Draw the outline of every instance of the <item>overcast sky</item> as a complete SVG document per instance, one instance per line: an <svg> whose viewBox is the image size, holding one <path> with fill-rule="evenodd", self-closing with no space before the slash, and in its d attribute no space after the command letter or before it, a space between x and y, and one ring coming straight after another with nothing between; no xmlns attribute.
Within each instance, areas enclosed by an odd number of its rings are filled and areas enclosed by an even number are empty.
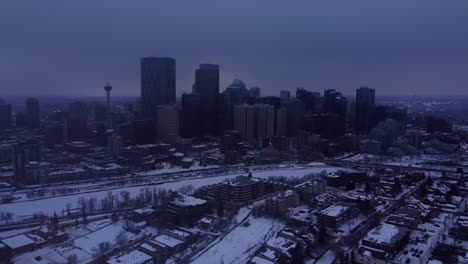
<svg viewBox="0 0 468 264"><path fill-rule="evenodd" d="M263 94L278 94L280 90L288 89L293 91L298 85L317 92L327 88L334 88L349 94L361 85L376 88L378 94L468 94L468 0L315 0L293 1L279 0L251 1L196 0L182 1L81 0L77 1L51 0L36 1L0 0L0 94L42 94L105 95L102 86L108 81L114 86L113 95L140 95L139 57L152 55L175 57L177 65L177 93L190 92L194 79L194 71L199 63L218 63L221 68L221 92L235 78L241 79L249 86L260 86Z"/></svg>

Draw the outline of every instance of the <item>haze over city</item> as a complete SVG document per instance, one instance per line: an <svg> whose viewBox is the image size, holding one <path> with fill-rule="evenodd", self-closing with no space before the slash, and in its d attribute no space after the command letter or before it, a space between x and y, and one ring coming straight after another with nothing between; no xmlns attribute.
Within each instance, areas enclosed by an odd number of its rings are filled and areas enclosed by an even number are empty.
<svg viewBox="0 0 468 264"><path fill-rule="evenodd" d="M222 91L237 77L250 86L260 86L265 94L275 95L281 90L292 90L299 86L318 91L331 88L350 94L359 86L379 87L380 94L467 94L468 70L468 20L468 2L463 0L445 1L431 0L397 1L341 0L299 1L185 1L181 2L139 1L93 1L65 2L58 0L44 1L1 1L0 6L0 29L2 36L0 48L0 88L3 95L53 95L94 96L102 94L99 88L107 81L115 86L114 95L139 95L139 57L152 55L174 57L177 62L177 93L190 92L194 81L193 70L201 63L220 64L220 86Z"/></svg>
<svg viewBox="0 0 468 264"><path fill-rule="evenodd" d="M399 264L468 264L468 256L468 134L468 0L404 0L213 1L161 1L85 0L72 2L63 0L19 1L2 0L0 10L0 264Z"/></svg>

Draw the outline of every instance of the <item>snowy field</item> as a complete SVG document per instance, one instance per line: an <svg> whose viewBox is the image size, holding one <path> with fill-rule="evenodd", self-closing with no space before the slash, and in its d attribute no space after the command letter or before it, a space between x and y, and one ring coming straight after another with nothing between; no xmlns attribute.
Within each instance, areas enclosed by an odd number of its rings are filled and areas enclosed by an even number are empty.
<svg viewBox="0 0 468 264"><path fill-rule="evenodd" d="M265 218L257 218L250 216L248 220L249 225L245 226L242 224L229 233L224 239L193 261L191 262L194 264L219 263L246 263L250 255L252 255L260 244L264 241L272 237L286 225L273 219Z"/></svg>
<svg viewBox="0 0 468 264"><path fill-rule="evenodd" d="M67 228L66 232L70 234L71 243L63 243L58 246L53 245L44 247L44 248L22 254L14 258L14 263L22 264L23 263L37 263L32 260L37 257L41 257L44 261L39 263L67 263L67 257L71 255L76 255L78 259L78 264L89 263L93 258L93 248L97 247L100 242L109 242L112 247L116 245L117 236L123 229L124 223L123 219L113 224L110 220L102 220L100 221L92 222L85 226L73 227ZM125 233L127 239L135 239L145 234L154 233L154 228L146 228L138 235L128 232Z"/></svg>
<svg viewBox="0 0 468 264"><path fill-rule="evenodd" d="M108 191L109 190L97 190L90 193L82 194L79 193L67 196L56 197L52 197L40 200L27 201L5 204L0 204L0 212L13 212L15 217L30 216L35 213L42 212L45 214L51 215L55 212L60 215L65 208L67 203L72 204L72 207L75 208L80 197L84 196L89 198L94 197L98 199L105 197ZM235 178L236 176L243 175L242 173L235 173L233 174L222 175L208 178L192 179L153 185L133 187L129 186L123 186L122 188L114 189L110 191L117 195L122 191L128 191L132 197L137 195L146 187L153 188L153 187L171 190L176 190L186 185L192 185L196 188L206 185L222 182L227 179ZM339 170L344 170L344 168L328 166L320 164L314 165L310 165L307 167L299 167L295 166L291 168L278 169L269 171L256 172L252 173L254 177L267 178L272 176L301 177L311 173L319 173L326 170L329 173L333 173Z"/></svg>

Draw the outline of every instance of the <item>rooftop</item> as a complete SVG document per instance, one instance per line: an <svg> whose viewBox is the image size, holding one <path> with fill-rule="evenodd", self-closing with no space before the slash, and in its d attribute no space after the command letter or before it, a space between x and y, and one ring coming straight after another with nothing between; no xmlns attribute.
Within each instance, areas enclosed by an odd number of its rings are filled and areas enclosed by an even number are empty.
<svg viewBox="0 0 468 264"><path fill-rule="evenodd" d="M152 257L138 250L134 250L134 251L116 258L107 261L108 264L137 264L144 263L152 259Z"/></svg>
<svg viewBox="0 0 468 264"><path fill-rule="evenodd" d="M208 202L207 201L202 199L200 199L192 196L184 195L179 195L174 199L173 203L179 206L193 206L202 205Z"/></svg>
<svg viewBox="0 0 468 264"><path fill-rule="evenodd" d="M183 241L177 239L169 236L167 235L160 235L153 239L153 241L164 247L168 247L172 248L180 244L183 244Z"/></svg>
<svg viewBox="0 0 468 264"><path fill-rule="evenodd" d="M337 204L329 206L329 207L321 211L320 210L320 214L327 215L327 216L336 217L344 213L350 208L351 208L351 205L346 203L337 203Z"/></svg>
<svg viewBox="0 0 468 264"><path fill-rule="evenodd" d="M401 239L407 233L407 229L402 227L396 226L392 224L383 223L383 224L378 227L373 229L365 236L364 240L366 240L379 244L393 244L397 241Z"/></svg>
<svg viewBox="0 0 468 264"><path fill-rule="evenodd" d="M9 248L14 249L22 247L27 245L34 244L34 241L28 237L24 235L18 235L16 236L4 239L1 242L8 246Z"/></svg>

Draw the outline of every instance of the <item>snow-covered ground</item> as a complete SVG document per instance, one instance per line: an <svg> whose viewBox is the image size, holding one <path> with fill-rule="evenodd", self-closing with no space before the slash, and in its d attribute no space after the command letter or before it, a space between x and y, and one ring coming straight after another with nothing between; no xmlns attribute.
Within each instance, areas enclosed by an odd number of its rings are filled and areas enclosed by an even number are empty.
<svg viewBox="0 0 468 264"><path fill-rule="evenodd" d="M241 224L236 228L226 235L226 237L192 262L194 264L219 263L245 263L248 259L262 242L272 237L286 225L273 219L265 218L256 218L251 215L248 219L248 225Z"/></svg>
<svg viewBox="0 0 468 264"><path fill-rule="evenodd" d="M136 235L130 232L125 232L123 229L124 223L123 219L113 224L109 219L92 222L85 226L73 227L67 228L66 232L70 234L70 239L71 243L63 243L57 246L53 245L47 246L41 249L19 255L13 259L14 263L22 264L23 263L33 263L34 258L39 257L43 259L43 263L67 263L67 257L71 255L76 255L78 259L78 263L87 263L93 259L94 248L101 242L109 242L112 247L116 245L117 236L120 232L124 232L128 240L137 238L150 233L154 234L154 228L149 227L143 230L140 234Z"/></svg>
<svg viewBox="0 0 468 264"><path fill-rule="evenodd" d="M85 194L78 193L66 196L45 198L46 199L19 202L6 204L0 204L0 212L12 212L17 217L26 216L30 216L35 213L42 212L51 216L55 211L58 215L66 208L66 204L69 203L75 208L80 197L84 196L88 198L94 197L100 199L106 196L109 190L91 190L93 191ZM137 195L146 187L153 188L153 187L171 190L176 190L186 185L192 185L196 188L206 185L217 183L243 174L241 173L232 173L208 178L190 179L167 183L133 187L127 185L110 191L117 195L122 191L128 191L132 197ZM325 171L332 173L344 169L339 167L325 166L319 164L316 166L310 165L306 167L302 167L294 166L291 168L278 169L269 171L253 172L253 177L267 178L271 176L301 177L311 173L318 173Z"/></svg>

